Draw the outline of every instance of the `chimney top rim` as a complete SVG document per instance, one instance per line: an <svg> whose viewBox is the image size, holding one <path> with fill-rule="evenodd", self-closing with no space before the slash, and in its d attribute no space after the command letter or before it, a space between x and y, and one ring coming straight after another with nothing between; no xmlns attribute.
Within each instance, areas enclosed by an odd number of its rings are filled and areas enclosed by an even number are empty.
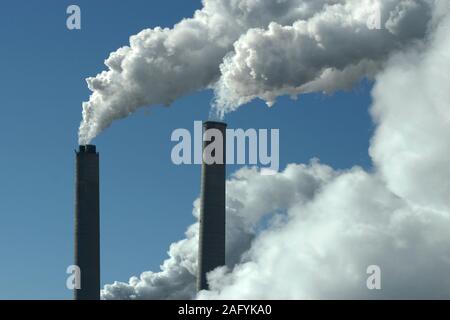
<svg viewBox="0 0 450 320"><path fill-rule="evenodd" d="M227 127L227 123L219 121L214 121L208 120L203 123L205 127L206 126L211 125L215 125Z"/></svg>
<svg viewBox="0 0 450 320"><path fill-rule="evenodd" d="M97 153L96 150L96 145L88 144L86 145L80 145L79 148L79 153L88 153L93 154Z"/></svg>

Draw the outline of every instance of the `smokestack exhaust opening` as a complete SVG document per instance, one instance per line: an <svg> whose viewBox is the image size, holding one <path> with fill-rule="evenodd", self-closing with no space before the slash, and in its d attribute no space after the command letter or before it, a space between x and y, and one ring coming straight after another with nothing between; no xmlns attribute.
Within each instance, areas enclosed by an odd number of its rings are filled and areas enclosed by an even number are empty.
<svg viewBox="0 0 450 320"><path fill-rule="evenodd" d="M94 145L80 145L79 150L76 154L76 158L75 207L75 263L80 269L81 289L74 289L74 300L100 300L100 226L99 203L99 156Z"/></svg>
<svg viewBox="0 0 450 320"><path fill-rule="evenodd" d="M197 291L208 289L206 274L218 267L225 265L225 200L226 156L225 152L226 140L226 124L222 122L212 121L206 121L203 125L204 132L210 129L217 129L222 133L223 141L222 147L223 160L221 164L207 164L202 160L201 194L200 217L199 244L198 262ZM203 146L203 151L209 144L213 141L204 141Z"/></svg>
<svg viewBox="0 0 450 320"><path fill-rule="evenodd" d="M96 152L96 147L97 146L88 144L89 145L81 145L80 144L78 153L91 153L95 154Z"/></svg>

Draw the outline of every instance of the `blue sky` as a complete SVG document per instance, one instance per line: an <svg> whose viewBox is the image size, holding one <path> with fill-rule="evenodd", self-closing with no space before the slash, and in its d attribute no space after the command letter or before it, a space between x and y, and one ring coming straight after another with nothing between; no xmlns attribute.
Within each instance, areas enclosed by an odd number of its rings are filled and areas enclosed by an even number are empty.
<svg viewBox="0 0 450 320"><path fill-rule="evenodd" d="M184 17L189 17L201 5L200 1L167 0L163 1L132 0L128 1L15 1L5 0L0 3L2 48L0 55L2 63L0 133L3 141L0 156L0 299L70 299L72 294L65 286L67 266L73 263L74 150L77 146L77 131L81 116L81 102L88 99L90 93L84 79L104 70L103 62L110 52L128 43L128 37L145 28L160 26L170 27ZM102 285L118 280L123 281L146 270L157 270L164 259L170 243L181 238L187 226L193 222L192 203L198 195L200 183L200 166L178 166L171 164L170 153L174 143L170 141L171 132L178 127L192 130L194 121L208 119L212 91L202 91L177 100L170 108L155 106L149 113L141 111L124 120L116 122L95 140L101 159L101 213ZM226 117L230 128L280 128L280 168L291 162L307 162L314 157L320 158L321 162L343 169L358 165L369 169L371 165L367 150L373 127L369 114L371 83L364 81L351 92L339 92L329 96L314 94L302 96L296 102L283 96L272 109L260 101L254 101ZM66 30L66 7L75 2L82 9L82 31ZM229 167L228 174L232 173L238 167Z"/></svg>

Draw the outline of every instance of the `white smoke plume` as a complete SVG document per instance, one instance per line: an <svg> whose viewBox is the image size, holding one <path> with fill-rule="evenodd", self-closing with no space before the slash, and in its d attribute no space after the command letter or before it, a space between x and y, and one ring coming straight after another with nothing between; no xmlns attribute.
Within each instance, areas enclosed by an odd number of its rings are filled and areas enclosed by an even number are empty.
<svg viewBox="0 0 450 320"><path fill-rule="evenodd" d="M373 95L374 103L371 109L377 128L371 144L370 152L375 164L375 173L369 173L357 168L328 175L317 191L305 201L300 197L293 202L286 200L284 204L287 214L284 220L269 227L255 239L250 250L243 257L243 261L230 270L219 269L210 274L211 291L200 292L199 298L277 298L336 299L375 298L392 299L435 298L450 299L450 168L450 147L447 140L450 135L450 89L450 51L449 40L450 17L447 5L445 18L426 44L396 55L389 60L385 71L377 77ZM382 271L382 291L369 291L366 286L366 268L370 265L379 265ZM293 189L288 186L281 187L266 180L265 184L250 183L249 188L263 185L270 189L269 193L282 193ZM314 163L308 169L325 168ZM288 167L283 176L296 167ZM247 173L248 181L253 179L251 173ZM263 192L260 199L270 196ZM245 194L242 201L249 201Z"/></svg>
<svg viewBox="0 0 450 320"><path fill-rule="evenodd" d="M114 300L133 299L191 299L195 297L196 291L196 278L198 239L199 226L197 222L189 227L186 233L186 238L171 245L168 253L170 257L162 264L160 272L143 272L139 278L133 276L128 283L116 282L110 285L106 285L102 291L102 298ZM242 254L249 249L254 235L250 222L244 224L243 218L237 215L230 215L230 211L228 211L227 226L228 224L227 237L227 262L230 267L234 266L239 260ZM197 199L194 203L193 215L197 218L199 217L199 202Z"/></svg>
<svg viewBox="0 0 450 320"><path fill-rule="evenodd" d="M450 32L450 3L446 1L405 1L381 1L392 6L384 27L394 34L417 39L409 43L398 41L384 61L375 59L367 65L363 58L349 64L347 58L342 58L342 69L324 69L318 78L304 85L301 77L297 80L292 70L298 55L289 55L276 45L280 61L274 61L281 74L275 75L276 69L270 62L263 66L258 63L260 56L247 59L249 68L260 74L261 68L267 68L270 81L265 82L242 71L238 52L229 55L223 65L220 83L231 91L227 108L256 97L272 101L279 94L296 94L304 90L324 88L336 89L351 79L361 77L361 70L380 70L374 74L375 83L371 113L377 128L369 146L374 168L369 172L357 167L343 171L338 171L315 160L308 164L291 164L284 171L271 176L261 175L257 168L244 168L233 175L227 183L227 265L208 274L211 290L195 293L195 280L198 227L196 223L188 229L187 238L172 245L160 272L145 272L138 278L133 278L127 283L115 283L104 287L102 297L106 299L161 299L184 298L215 299L347 299L356 298L371 299L450 298L450 146L447 141L450 134ZM377 265L381 268L382 290L368 290L366 286L368 265ZM278 30L289 39L294 27L285 32L273 23L267 30L251 31L237 43L252 33L268 41ZM244 96L234 89L241 85L249 87ZM311 19L320 19L324 10L318 9ZM259 49L270 57L271 46ZM417 11L417 6L429 6L432 10ZM239 72L223 73L224 65L228 71L236 67ZM343 80L336 87L329 79ZM345 1L349 8L355 5L352 1ZM428 21L426 27L420 26L421 21ZM330 20L340 19L337 13ZM330 32L336 32L339 28L334 26ZM197 204L193 215L198 215ZM324 53L329 59L332 53ZM293 37L304 37L302 33Z"/></svg>
<svg viewBox="0 0 450 320"><path fill-rule="evenodd" d="M270 107L274 104L276 97L287 94L293 96L310 91L332 91L349 88L362 77L374 74L388 55L397 49L402 48L413 39L421 39L425 35L430 13L430 2L424 1L346 1L341 4L326 7L309 19L296 21L293 25L284 26L274 22L269 25L267 29L251 29L234 44L234 53L226 57L221 67L221 77L216 87L218 113L222 114L232 110L256 98L264 99ZM380 23L379 29L369 29L367 25L375 11L379 10Z"/></svg>
<svg viewBox="0 0 450 320"><path fill-rule="evenodd" d="M272 105L276 96L283 94L295 95L311 91L330 91L349 87L362 77L374 75L390 52L405 46L413 40L424 38L431 11L437 0L282 0L273 1L252 0L203 0L203 8L195 12L194 17L182 20L171 29L163 28L146 29L130 38L130 44L113 52L105 62L108 70L86 80L92 93L89 100L83 103L82 121L79 131L79 144L86 144L117 119L124 118L143 106L168 105L183 95L205 88L214 88L216 93L215 112L220 116L255 98L262 98ZM380 11L380 30L369 30L367 23Z"/></svg>

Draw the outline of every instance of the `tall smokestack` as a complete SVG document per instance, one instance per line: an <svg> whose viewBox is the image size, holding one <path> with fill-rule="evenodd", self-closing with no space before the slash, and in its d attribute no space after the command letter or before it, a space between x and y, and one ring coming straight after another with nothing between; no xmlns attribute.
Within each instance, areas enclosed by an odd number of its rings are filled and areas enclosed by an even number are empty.
<svg viewBox="0 0 450 320"><path fill-rule="evenodd" d="M208 289L206 274L216 268L225 265L225 182L226 166L225 161L226 157L225 153L226 139L226 123L209 121L204 123L203 128L205 132L210 129L216 129L221 132L223 139L222 149L223 159L222 163L207 164L203 158L202 166L201 189L200 223L199 244L198 265L197 288L199 291ZM203 151L209 145L212 141L205 141L203 144Z"/></svg>
<svg viewBox="0 0 450 320"><path fill-rule="evenodd" d="M94 145L87 145L85 146L80 146L78 152L76 152L76 188L75 211L75 263L80 269L81 288L74 291L74 300L100 300L100 233L99 200L99 156Z"/></svg>

